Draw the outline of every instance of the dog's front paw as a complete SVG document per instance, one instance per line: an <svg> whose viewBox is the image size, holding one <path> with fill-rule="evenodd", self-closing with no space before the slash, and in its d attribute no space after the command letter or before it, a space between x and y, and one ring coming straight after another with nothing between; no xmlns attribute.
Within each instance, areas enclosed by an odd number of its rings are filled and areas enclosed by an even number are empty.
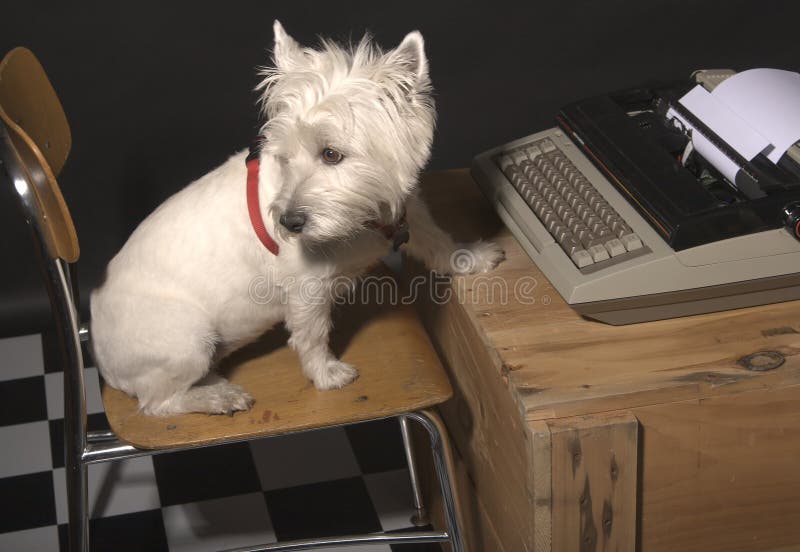
<svg viewBox="0 0 800 552"><path fill-rule="evenodd" d="M321 369L317 371L313 379L315 387L320 390L327 390L340 388L354 381L358 376L358 372L356 368L349 364L338 360L329 360Z"/></svg>
<svg viewBox="0 0 800 552"><path fill-rule="evenodd" d="M451 254L450 261L450 273L460 275L487 272L494 268L505 259L505 252L497 244L490 242L479 241L471 244L460 244L458 248Z"/></svg>

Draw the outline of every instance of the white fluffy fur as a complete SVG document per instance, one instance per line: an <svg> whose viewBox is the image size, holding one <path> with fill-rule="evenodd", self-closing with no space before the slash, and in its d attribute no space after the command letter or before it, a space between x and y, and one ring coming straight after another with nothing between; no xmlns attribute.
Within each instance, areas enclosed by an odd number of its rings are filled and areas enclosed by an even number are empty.
<svg viewBox="0 0 800 552"><path fill-rule="evenodd" d="M188 412L228 413L249 408L253 401L246 391L211 372L215 360L251 341L280 321L285 321L305 374L320 389L339 388L358 376L355 368L336 359L328 348L331 300L329 285L340 275L356 275L387 252L387 240L364 225L372 221L393 223L405 208L411 238L406 250L440 273L449 272L452 253L462 247L436 226L416 192L418 174L429 158L435 115L422 36L412 31L396 49L383 53L367 36L351 50L325 40L319 50L302 48L275 21L274 68L263 70L262 105L267 121L262 130L268 140L262 150L259 180L260 204L267 229L281 247L276 258L257 239L247 214L245 191L246 170L243 151L167 200L136 229L126 244L109 265L105 282L93 293L91 302L93 351L101 373L109 384L137 397L143 412L160 415ZM467 246L474 254L474 271L489 270L502 259L502 250L486 242ZM249 291L253 279L268 274L268 286L280 287L272 302L254 301ZM302 211L308 219L300 234L290 234L277 220L287 210ZM346 156L337 166L324 163L321 158L323 148L333 148ZM312 277L318 285L303 286Z"/></svg>

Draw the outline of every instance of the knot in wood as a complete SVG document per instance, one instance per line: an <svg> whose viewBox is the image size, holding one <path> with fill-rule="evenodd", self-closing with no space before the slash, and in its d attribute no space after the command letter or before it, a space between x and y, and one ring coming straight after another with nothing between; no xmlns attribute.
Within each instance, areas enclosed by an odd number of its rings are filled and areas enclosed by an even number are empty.
<svg viewBox="0 0 800 552"><path fill-rule="evenodd" d="M779 367L785 362L785 358L782 353L775 351L762 351L741 357L736 363L750 371L768 371Z"/></svg>

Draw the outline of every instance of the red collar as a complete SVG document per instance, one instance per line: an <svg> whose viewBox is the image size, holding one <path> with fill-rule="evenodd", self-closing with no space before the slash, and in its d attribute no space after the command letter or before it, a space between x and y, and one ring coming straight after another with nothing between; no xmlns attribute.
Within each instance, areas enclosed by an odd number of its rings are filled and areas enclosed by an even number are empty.
<svg viewBox="0 0 800 552"><path fill-rule="evenodd" d="M258 177L260 162L259 155L252 155L247 158L246 164L247 168L247 204L249 215L254 231L261 242L273 255L278 256L279 252L279 247L267 231L262 216L259 201Z"/></svg>
<svg viewBox="0 0 800 552"><path fill-rule="evenodd" d="M252 148L246 160L247 172L247 204L250 220L254 230L261 243L276 257L279 253L279 246L267 231L261 213L258 188L260 160L259 154L256 148ZM397 224L387 225L374 222L368 224L369 227L383 234L386 239L392 242L395 251L410 239L404 210Z"/></svg>

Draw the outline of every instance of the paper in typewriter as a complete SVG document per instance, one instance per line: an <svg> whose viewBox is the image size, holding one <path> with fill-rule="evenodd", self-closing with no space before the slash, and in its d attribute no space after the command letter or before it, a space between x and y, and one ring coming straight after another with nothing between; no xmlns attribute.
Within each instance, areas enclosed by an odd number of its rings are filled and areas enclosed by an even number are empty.
<svg viewBox="0 0 800 552"><path fill-rule="evenodd" d="M800 73L774 69L753 69L736 74L725 80L710 93L700 86L693 89L682 98L680 102L742 156L749 160L759 153L764 153L773 163L777 163L786 150L800 139Z"/></svg>

